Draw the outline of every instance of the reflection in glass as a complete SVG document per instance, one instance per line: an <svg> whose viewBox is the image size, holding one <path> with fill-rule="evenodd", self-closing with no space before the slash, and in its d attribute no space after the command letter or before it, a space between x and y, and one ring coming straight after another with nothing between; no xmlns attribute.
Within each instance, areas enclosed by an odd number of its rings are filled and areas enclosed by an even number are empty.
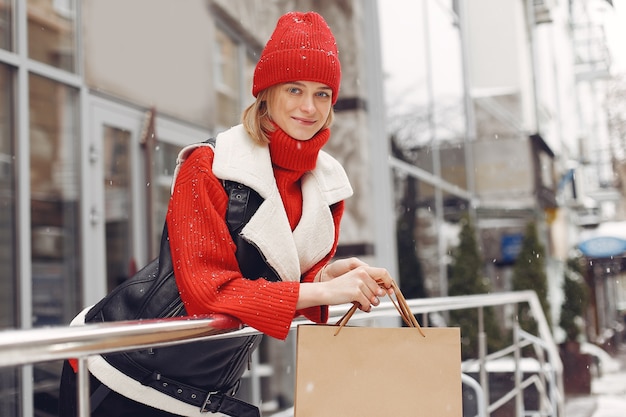
<svg viewBox="0 0 626 417"><path fill-rule="evenodd" d="M11 82L12 74L8 67L0 64L0 209L0 265L2 265L2 271L0 275L0 329L13 328L18 327L17 316L17 277L15 264L16 256L15 249L16 245L15 230L15 204L16 200L14 171L14 166L13 107L13 86ZM18 391L14 389L18 383L18 374L16 369L9 368L0 370L0 415L5 416L17 415L18 405Z"/></svg>
<svg viewBox="0 0 626 417"><path fill-rule="evenodd" d="M17 307L15 303L17 297L16 290L15 249L16 245L15 232L15 205L16 199L15 190L14 167L13 108L13 87L11 81L11 72L8 67L0 64L0 202L0 260L2 266L2 273L0 277L0 329L16 327L16 313Z"/></svg>
<svg viewBox="0 0 626 417"><path fill-rule="evenodd" d="M65 324L74 316L80 304L79 262L80 258L78 235L79 228L78 151L79 147L77 91L39 76L30 75L30 125L31 215L33 293L33 325Z"/></svg>
<svg viewBox="0 0 626 417"><path fill-rule="evenodd" d="M468 190L465 145L462 141L455 144L447 144L439 149L440 166L441 176L447 183L454 185L464 190Z"/></svg>
<svg viewBox="0 0 626 417"><path fill-rule="evenodd" d="M233 39L228 36L221 30L216 30L215 61L214 67L215 71L215 83L217 95L217 122L219 126L227 127L236 124L239 119L239 90L238 69L239 60L237 46Z"/></svg>
<svg viewBox="0 0 626 417"><path fill-rule="evenodd" d="M13 27L12 12L13 14L12 1L10 0L0 0L0 48L10 50L12 50L12 31Z"/></svg>
<svg viewBox="0 0 626 417"><path fill-rule="evenodd" d="M464 100L462 50L458 23L454 12L456 4L454 0L423 1L410 16L399 12L402 8L381 8L383 25L393 25L382 30L389 75L386 80L387 103L391 103L387 119L391 141L392 155L396 160L408 164L409 169L402 169L403 163L395 170L398 256L403 292L408 281L413 286L407 289L416 296L445 296L447 291L447 254L457 233L459 220L468 209L467 194L468 186L465 145L467 135ZM414 41L410 49L399 53L390 47L409 37ZM457 188L459 195L448 192ZM405 271L408 265L412 265L410 271ZM415 21L425 23L415 25Z"/></svg>
<svg viewBox="0 0 626 417"><path fill-rule="evenodd" d="M79 234L79 164L78 91L39 76L31 75L29 79L30 151L31 223L32 294L33 326L39 326L67 324L80 308L81 303ZM34 396L34 405L38 415L55 415L58 384L61 366L61 362L50 362L36 365L33 370Z"/></svg>
<svg viewBox="0 0 626 417"><path fill-rule="evenodd" d="M132 246L131 203L130 140L131 132L112 127L105 126L103 139L104 155L104 173L106 236L107 290L110 291L132 275L136 270L136 260L133 255Z"/></svg>
<svg viewBox="0 0 626 417"><path fill-rule="evenodd" d="M242 110L254 100L251 94L253 73L256 61L249 53L242 53L246 46L227 35L223 30L217 28L216 33L214 64L214 71L217 101L217 125L221 127L228 127L239 123Z"/></svg>
<svg viewBox="0 0 626 417"><path fill-rule="evenodd" d="M76 44L76 27L75 0L28 0L28 57L44 63L71 72L75 72Z"/></svg>
<svg viewBox="0 0 626 417"><path fill-rule="evenodd" d="M150 241L153 257L159 253L159 245L167 211L170 196L173 172L176 164L176 158L181 147L163 142L158 142L154 150L154 168L151 183L155 186L152 198L152 213L154 213L152 217L152 234Z"/></svg>
<svg viewBox="0 0 626 417"><path fill-rule="evenodd" d="M243 89L243 104L242 108L246 108L256 99L252 96L253 76L256 65L257 59L249 54L246 54L245 63L245 71L244 75L245 85Z"/></svg>
<svg viewBox="0 0 626 417"><path fill-rule="evenodd" d="M0 391L2 394L0 397L0 415L5 416L18 416L19 404L19 391L15 388L19 386L19 370L16 368L5 368L0 370Z"/></svg>

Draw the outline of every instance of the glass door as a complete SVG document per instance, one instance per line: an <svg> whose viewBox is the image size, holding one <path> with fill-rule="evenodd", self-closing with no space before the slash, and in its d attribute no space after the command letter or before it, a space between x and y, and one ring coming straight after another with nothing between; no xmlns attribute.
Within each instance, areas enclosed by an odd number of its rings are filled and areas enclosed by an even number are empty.
<svg viewBox="0 0 626 417"><path fill-rule="evenodd" d="M85 297L86 305L94 304L115 287L131 276L158 254L158 248L170 194L171 181L178 152L184 145L208 138L207 132L186 125L156 117L154 110L142 111L95 97L90 99L91 133L86 157L89 162L84 186L88 196L85 206L86 215L85 228L88 232L85 239L86 271L93 271L85 275Z"/></svg>
<svg viewBox="0 0 626 417"><path fill-rule="evenodd" d="M140 238L145 227L141 220L142 201L139 197L143 180L141 167L143 163L140 153L139 145L143 115L140 111L96 98L90 99L90 143L86 144L87 172L84 185L87 197L84 205L85 215L85 265L84 299L86 305L94 304L119 283L131 274L136 264L144 261L145 245Z"/></svg>

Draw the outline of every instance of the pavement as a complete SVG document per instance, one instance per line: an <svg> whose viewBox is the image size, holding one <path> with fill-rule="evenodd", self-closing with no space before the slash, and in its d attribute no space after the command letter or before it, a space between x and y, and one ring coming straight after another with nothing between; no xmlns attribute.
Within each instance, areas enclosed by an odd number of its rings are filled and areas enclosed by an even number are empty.
<svg viewBox="0 0 626 417"><path fill-rule="evenodd" d="M626 345L622 344L613 357L616 366L612 369L593 376L591 384L591 393L587 395L576 395L566 396L565 401L565 417L626 417Z"/></svg>

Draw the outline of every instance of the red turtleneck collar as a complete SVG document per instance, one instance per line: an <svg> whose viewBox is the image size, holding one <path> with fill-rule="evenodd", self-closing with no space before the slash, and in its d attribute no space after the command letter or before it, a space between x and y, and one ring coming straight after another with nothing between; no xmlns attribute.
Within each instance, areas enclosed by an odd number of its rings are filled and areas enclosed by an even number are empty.
<svg viewBox="0 0 626 417"><path fill-rule="evenodd" d="M315 168L319 152L330 137L330 132L328 128L319 132L311 139L304 141L297 140L291 137L278 127L270 136L269 149L273 166L275 180L285 208L292 231L297 226L302 213L302 193L300 180L305 173Z"/></svg>
<svg viewBox="0 0 626 417"><path fill-rule="evenodd" d="M327 142L330 136L330 128L323 129L310 139L305 141L297 140L291 137L278 127L271 133L269 147L272 162L275 167L290 171L297 171L302 174L315 168L318 155L320 150Z"/></svg>

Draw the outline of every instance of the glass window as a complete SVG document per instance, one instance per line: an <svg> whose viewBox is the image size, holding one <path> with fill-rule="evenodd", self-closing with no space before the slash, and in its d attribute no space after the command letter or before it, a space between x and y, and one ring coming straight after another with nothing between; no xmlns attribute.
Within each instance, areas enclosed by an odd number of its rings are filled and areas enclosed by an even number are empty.
<svg viewBox="0 0 626 417"><path fill-rule="evenodd" d="M30 140L32 269L33 325L67 324L80 308L80 297L79 208L79 137L78 94L77 90L32 74L29 79L30 87Z"/></svg>
<svg viewBox="0 0 626 417"><path fill-rule="evenodd" d="M19 416L19 390L15 388L19 386L18 368L7 368L0 370L0 392L2 392L2 396L0 396L0 415L5 416Z"/></svg>
<svg viewBox="0 0 626 417"><path fill-rule="evenodd" d="M15 249L16 245L15 232L15 204L16 198L14 176L14 159L13 118L13 93L12 74L8 67L0 64L0 202L0 248L0 265L3 265L3 271L0 277L0 329L17 327L16 318L17 307L15 302L17 298L16 289L16 273L15 262L16 256Z"/></svg>
<svg viewBox="0 0 626 417"><path fill-rule="evenodd" d="M217 96L217 123L221 126L230 126L237 123L239 117L238 82L238 55L237 46L235 42L221 30L217 30L216 40L215 69L215 85Z"/></svg>
<svg viewBox="0 0 626 417"><path fill-rule="evenodd" d="M441 147L439 151L441 178L447 182L467 191L467 171L465 153L465 145L462 141L455 144L447 144Z"/></svg>
<svg viewBox="0 0 626 417"><path fill-rule="evenodd" d="M0 276L0 329L13 328L18 327L17 302L17 276L15 264L16 258L16 250L15 225L16 221L15 210L16 195L15 191L14 164L15 160L13 118L13 103L14 99L12 79L12 71L6 66L0 64L0 237L0 265L2 265L2 272ZM5 416L18 415L18 391L14 389L18 383L17 370L13 368L0 370L0 415Z"/></svg>
<svg viewBox="0 0 626 417"><path fill-rule="evenodd" d="M159 246L170 197L173 172L175 168L177 155L181 148L181 146L163 142L158 142L154 150L154 167L152 183L154 184L152 205L154 214L153 219L151 244L153 245L151 254L155 255L159 253Z"/></svg>
<svg viewBox="0 0 626 417"><path fill-rule="evenodd" d="M12 0L0 0L0 48L10 50L12 49L12 26L13 28L12 19Z"/></svg>
<svg viewBox="0 0 626 417"><path fill-rule="evenodd" d="M103 139L104 157L104 167L105 213L106 225L105 229L106 239L107 291L110 291L131 276L136 270L135 260L133 254L131 218L132 209L131 190L130 152L131 132L114 127L105 126Z"/></svg>
<svg viewBox="0 0 626 417"><path fill-rule="evenodd" d="M30 58L61 69L72 72L76 71L76 33L75 0L28 0L28 54Z"/></svg>
<svg viewBox="0 0 626 417"><path fill-rule="evenodd" d="M242 109L254 99L251 95L253 71L256 63L248 53L245 45L227 34L222 30L218 28L216 32L215 56L214 63L215 85L217 96L217 124L221 127L229 127L240 122Z"/></svg>
<svg viewBox="0 0 626 417"><path fill-rule="evenodd" d="M62 325L69 323L81 306L79 234L79 149L80 144L78 106L78 91L43 77L30 74L29 81L31 222L32 298L33 326ZM40 363L33 368L34 405L38 415L53 415L56 411L56 401L61 362Z"/></svg>
<svg viewBox="0 0 626 417"><path fill-rule="evenodd" d="M247 108L255 99L252 95L252 88L254 71L256 66L257 60L255 57L248 53L245 53L245 61L244 88L242 92L243 102L243 108Z"/></svg>

